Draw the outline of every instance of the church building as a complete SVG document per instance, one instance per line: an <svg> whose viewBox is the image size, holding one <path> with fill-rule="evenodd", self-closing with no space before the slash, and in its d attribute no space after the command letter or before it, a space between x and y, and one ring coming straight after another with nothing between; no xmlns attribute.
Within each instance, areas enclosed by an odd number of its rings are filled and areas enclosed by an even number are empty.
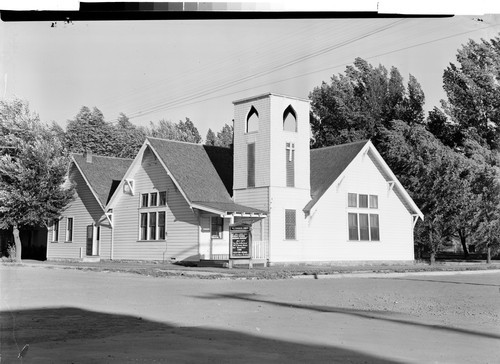
<svg viewBox="0 0 500 364"><path fill-rule="evenodd" d="M74 258L87 258L123 260L151 260L202 264L219 263L236 264L240 263L261 264L348 261L409 261L414 259L413 236L414 225L423 215L369 140L310 150L309 100L270 93L234 101L234 141L232 149L153 138L147 138L134 161L122 161L121 165L128 167L119 180L109 178L98 183L107 185L109 197L90 224L95 234L101 224L105 224L108 238L105 244L96 244L86 249L71 249L72 245L85 242L63 242L55 248L54 236L64 236L53 228L49 233L47 259ZM79 200L97 198L91 194L80 195L80 190L92 190L91 181L80 178ZM74 158L78 171L83 171L88 160ZM80 222L78 216L71 216L72 230L77 231ZM81 229L89 229L89 221L82 221ZM65 211L60 221L68 221ZM57 228L64 224L57 221Z"/></svg>

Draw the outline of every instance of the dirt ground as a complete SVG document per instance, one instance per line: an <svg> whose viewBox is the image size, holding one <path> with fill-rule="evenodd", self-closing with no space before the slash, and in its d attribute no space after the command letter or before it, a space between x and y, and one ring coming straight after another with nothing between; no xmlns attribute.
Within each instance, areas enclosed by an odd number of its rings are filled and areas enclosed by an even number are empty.
<svg viewBox="0 0 500 364"><path fill-rule="evenodd" d="M1 302L1 363L8 363L333 363L498 363L500 356L500 275L498 271L480 272L400 274L368 274L362 277L314 279L310 276L300 279L274 280L214 280L150 277L124 273L87 271L26 266L0 266ZM23 358L16 358L26 343L30 347Z"/></svg>

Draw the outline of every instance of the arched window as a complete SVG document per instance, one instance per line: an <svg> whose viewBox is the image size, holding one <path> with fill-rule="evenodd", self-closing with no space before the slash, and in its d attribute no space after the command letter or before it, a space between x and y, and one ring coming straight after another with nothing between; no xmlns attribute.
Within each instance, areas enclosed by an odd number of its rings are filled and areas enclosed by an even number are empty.
<svg viewBox="0 0 500 364"><path fill-rule="evenodd" d="M257 111L254 107L255 106L251 106L250 110L247 116L246 125L246 133L258 131L259 127L259 115Z"/></svg>
<svg viewBox="0 0 500 364"><path fill-rule="evenodd" d="M289 105L285 110L283 114L283 130L286 131L296 132L297 130L297 122L295 110L293 109L291 105Z"/></svg>

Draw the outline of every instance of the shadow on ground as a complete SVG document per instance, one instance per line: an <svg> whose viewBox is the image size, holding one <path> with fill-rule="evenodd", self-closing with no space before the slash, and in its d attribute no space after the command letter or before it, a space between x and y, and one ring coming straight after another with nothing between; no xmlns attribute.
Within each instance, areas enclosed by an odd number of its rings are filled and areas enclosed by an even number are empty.
<svg viewBox="0 0 500 364"><path fill-rule="evenodd" d="M378 358L359 352L332 346L317 346L271 339L228 330L221 330L202 327L179 327L131 316L103 313L69 307L50 308L0 312L1 334L1 358L4 363L19 362L26 363L125 363L129 362L186 363L255 363L262 362L299 363L396 363L386 358ZM29 344L29 349L22 361L16 357L25 344Z"/></svg>
<svg viewBox="0 0 500 364"><path fill-rule="evenodd" d="M273 301L261 298L257 295L242 293L244 294L218 294L207 296L197 296L198 298L211 299L230 299L255 302L272 305L285 308L289 308L312 311L324 313L342 314L372 320L377 320L395 323L409 327L414 326L436 331L456 333L464 335L476 336L491 339L500 339L500 335L494 333L482 332L442 325L430 324L402 319L398 317L390 317L397 316L394 312L388 311L351 309L347 308L315 305L308 305L285 302Z"/></svg>

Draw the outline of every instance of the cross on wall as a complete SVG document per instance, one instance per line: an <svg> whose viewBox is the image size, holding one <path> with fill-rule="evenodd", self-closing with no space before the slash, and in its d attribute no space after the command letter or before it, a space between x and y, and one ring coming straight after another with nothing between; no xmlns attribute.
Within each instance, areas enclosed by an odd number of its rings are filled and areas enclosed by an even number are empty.
<svg viewBox="0 0 500 364"><path fill-rule="evenodd" d="M290 151L289 152L289 161L290 163L293 159L293 151L295 150L294 143L286 143L286 150Z"/></svg>

